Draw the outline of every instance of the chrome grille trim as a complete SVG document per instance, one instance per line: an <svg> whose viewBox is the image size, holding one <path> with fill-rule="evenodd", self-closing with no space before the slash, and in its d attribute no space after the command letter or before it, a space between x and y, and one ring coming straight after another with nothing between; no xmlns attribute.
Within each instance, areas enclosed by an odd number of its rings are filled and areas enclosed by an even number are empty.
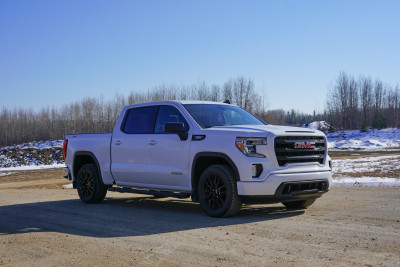
<svg viewBox="0 0 400 267"><path fill-rule="evenodd" d="M306 136L280 136L276 137L274 143L275 153L279 166L284 166L290 163L307 163L316 162L320 164L324 163L326 151L326 141L324 137ZM313 142L313 148L295 148L295 143L299 142Z"/></svg>

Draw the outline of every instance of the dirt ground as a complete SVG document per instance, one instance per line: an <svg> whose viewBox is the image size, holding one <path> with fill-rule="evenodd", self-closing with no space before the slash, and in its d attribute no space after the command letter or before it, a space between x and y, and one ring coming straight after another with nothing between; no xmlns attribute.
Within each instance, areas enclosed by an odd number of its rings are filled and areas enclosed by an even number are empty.
<svg viewBox="0 0 400 267"><path fill-rule="evenodd" d="M9 189L63 189L63 185L70 183L70 182L62 177L67 174L63 168L57 168L55 169L36 170L24 171L13 171L1 172L0 170L0 190ZM2 173L5 174L10 174L1 177Z"/></svg>
<svg viewBox="0 0 400 267"><path fill-rule="evenodd" d="M120 266L331 266L400 266L400 187L336 187L319 199L308 210L288 210L280 204L244 206L238 217L221 219L206 217L199 205L190 201L170 198L158 199L148 196L109 192L104 203L91 205L83 204L78 198L76 190L58 189L69 181L62 178L64 169L18 172L5 176L0 176L0 266L101 266L105 265Z"/></svg>

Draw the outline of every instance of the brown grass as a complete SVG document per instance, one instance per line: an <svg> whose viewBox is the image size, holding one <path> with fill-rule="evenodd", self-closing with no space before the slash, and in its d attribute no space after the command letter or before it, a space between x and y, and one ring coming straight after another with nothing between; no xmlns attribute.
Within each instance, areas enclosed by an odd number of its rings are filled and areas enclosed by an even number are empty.
<svg viewBox="0 0 400 267"><path fill-rule="evenodd" d="M64 185L71 182L64 178L63 177L66 173L63 168L57 168L53 169L36 170L24 171L8 171L5 173L13 173L5 176L0 176L0 189L38 189L62 189Z"/></svg>
<svg viewBox="0 0 400 267"><path fill-rule="evenodd" d="M362 177L382 177L399 178L400 180L400 173L392 170L383 172L380 170L374 170L376 171L368 172L352 172L340 173L336 173L335 176L339 175L342 176L357 178Z"/></svg>
<svg viewBox="0 0 400 267"><path fill-rule="evenodd" d="M351 150L353 151L347 150L337 150L327 152L332 159L352 159L370 157L385 156L396 155L400 155L400 149L398 148L393 148L389 150L381 150L383 151L375 150L370 151L360 150Z"/></svg>

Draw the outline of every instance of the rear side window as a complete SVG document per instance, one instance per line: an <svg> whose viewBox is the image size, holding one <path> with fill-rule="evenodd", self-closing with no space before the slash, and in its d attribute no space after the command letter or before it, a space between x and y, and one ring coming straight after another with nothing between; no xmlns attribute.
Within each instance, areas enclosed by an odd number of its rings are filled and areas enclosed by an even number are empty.
<svg viewBox="0 0 400 267"><path fill-rule="evenodd" d="M156 107L152 106L153 107L148 107L136 108L128 110L121 130L126 133L131 134L146 134L153 133L153 129L156 112Z"/></svg>

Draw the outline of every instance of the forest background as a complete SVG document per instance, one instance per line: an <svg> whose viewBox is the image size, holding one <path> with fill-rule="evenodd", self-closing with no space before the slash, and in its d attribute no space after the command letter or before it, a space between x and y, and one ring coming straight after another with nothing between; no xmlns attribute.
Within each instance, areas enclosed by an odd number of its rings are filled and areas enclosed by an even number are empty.
<svg viewBox="0 0 400 267"><path fill-rule="evenodd" d="M97 97L83 97L82 100L61 106L47 106L37 110L30 108L17 108L11 109L3 107L0 112L0 146L23 143L31 141L63 139L66 134L81 133L111 132L121 110L124 106L140 103L167 100L199 100L223 102L226 98L232 103L251 112L267 123L272 124L299 126L315 121L326 121L330 126L330 130L353 130L358 129L365 132L369 127L378 129L400 127L400 90L398 85L392 86L379 79L363 76L357 78L342 71L336 79L334 85L327 89L326 100L320 99L325 106L323 112L314 111L312 115L286 107L279 109L268 109L268 101L256 88L253 79L241 76L231 79L221 84L209 84L205 81L190 85L161 85L143 92L131 92L127 95L116 93L112 99L105 99L101 96ZM305 93L303 98L298 101L306 101L313 96ZM281 97L290 97L285 94Z"/></svg>

